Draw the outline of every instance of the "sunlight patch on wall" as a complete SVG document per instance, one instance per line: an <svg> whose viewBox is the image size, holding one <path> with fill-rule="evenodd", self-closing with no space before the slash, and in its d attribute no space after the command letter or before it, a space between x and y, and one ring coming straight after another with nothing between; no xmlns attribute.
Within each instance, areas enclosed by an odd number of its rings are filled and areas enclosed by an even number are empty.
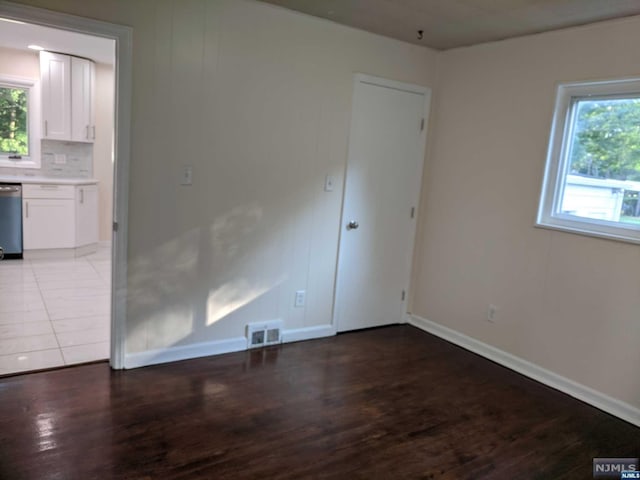
<svg viewBox="0 0 640 480"><path fill-rule="evenodd" d="M207 326L211 325L226 317L235 311L249 304L269 291L281 284L283 280L280 280L271 285L255 286L252 287L246 280L242 280L235 282L230 282L211 292L208 297L207 304L207 318L206 322Z"/></svg>

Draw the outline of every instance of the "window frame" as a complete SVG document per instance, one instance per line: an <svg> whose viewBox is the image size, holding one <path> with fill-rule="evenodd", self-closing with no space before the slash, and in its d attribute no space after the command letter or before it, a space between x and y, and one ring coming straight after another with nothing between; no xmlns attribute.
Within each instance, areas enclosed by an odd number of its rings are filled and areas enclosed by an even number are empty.
<svg viewBox="0 0 640 480"><path fill-rule="evenodd" d="M41 115L40 88L39 81L34 79L3 74L0 74L0 86L12 88L22 88L28 91L27 107L28 109L28 119L27 123L29 147L29 156L24 156L19 160L10 160L8 154L0 153L0 167L7 168L41 169L41 138L40 123Z"/></svg>
<svg viewBox="0 0 640 480"><path fill-rule="evenodd" d="M640 244L640 226L605 220L594 219L567 214L557 213L559 203L562 202L568 168L575 113L574 106L579 100L605 98L625 98L640 97L640 78L628 78L602 81L565 83L558 85L544 173L537 217L535 226L538 227L633 243Z"/></svg>

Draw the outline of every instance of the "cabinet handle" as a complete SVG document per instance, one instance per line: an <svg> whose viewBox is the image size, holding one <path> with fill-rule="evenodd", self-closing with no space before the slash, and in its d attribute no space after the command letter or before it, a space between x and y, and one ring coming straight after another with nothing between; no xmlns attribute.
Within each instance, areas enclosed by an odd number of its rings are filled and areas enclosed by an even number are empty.
<svg viewBox="0 0 640 480"><path fill-rule="evenodd" d="M26 218L29 218L29 203L28 201L24 202L26 203Z"/></svg>
<svg viewBox="0 0 640 480"><path fill-rule="evenodd" d="M89 125L87 125L86 128L86 138L88 141L89 137Z"/></svg>
<svg viewBox="0 0 640 480"><path fill-rule="evenodd" d="M84 190L82 187L80 190L80 203L83 204L84 202Z"/></svg>
<svg viewBox="0 0 640 480"><path fill-rule="evenodd" d="M48 137L48 122L46 119L44 123L45 129L45 137Z"/></svg>

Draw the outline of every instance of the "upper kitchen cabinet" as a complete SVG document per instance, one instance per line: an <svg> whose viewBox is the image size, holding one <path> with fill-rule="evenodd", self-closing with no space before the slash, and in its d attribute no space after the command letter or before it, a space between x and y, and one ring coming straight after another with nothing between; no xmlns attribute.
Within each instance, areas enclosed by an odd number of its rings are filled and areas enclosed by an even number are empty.
<svg viewBox="0 0 640 480"><path fill-rule="evenodd" d="M75 57L71 57L71 138L73 141L86 142L93 142L95 138L95 66L93 62L86 59Z"/></svg>
<svg viewBox="0 0 640 480"><path fill-rule="evenodd" d="M40 65L42 96L42 102L43 138L55 140L71 140L71 56L42 51L40 55Z"/></svg>
<svg viewBox="0 0 640 480"><path fill-rule="evenodd" d="M95 136L95 66L91 60L43 51L40 55L40 60L42 91L43 138L47 139L93 143Z"/></svg>

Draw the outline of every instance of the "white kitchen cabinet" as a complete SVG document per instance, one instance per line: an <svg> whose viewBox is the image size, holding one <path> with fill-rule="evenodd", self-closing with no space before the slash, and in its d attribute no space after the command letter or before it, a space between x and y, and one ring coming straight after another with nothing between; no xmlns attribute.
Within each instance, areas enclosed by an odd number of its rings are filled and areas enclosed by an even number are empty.
<svg viewBox="0 0 640 480"><path fill-rule="evenodd" d="M73 205L72 201L61 199L24 199L23 240L23 246L24 250L73 248L75 243L75 222Z"/></svg>
<svg viewBox="0 0 640 480"><path fill-rule="evenodd" d="M80 247L97 243L98 241L98 190L97 185L84 185L75 187L76 191L75 200L76 230L75 246Z"/></svg>
<svg viewBox="0 0 640 480"><path fill-rule="evenodd" d="M39 185L23 185L23 250L73 248L75 243L75 236L74 187L64 185L37 184Z"/></svg>
<svg viewBox="0 0 640 480"><path fill-rule="evenodd" d="M71 56L42 51L40 55L40 63L42 98L42 134L44 139L61 140L71 140Z"/></svg>
<svg viewBox="0 0 640 480"><path fill-rule="evenodd" d="M95 66L93 62L86 59L75 57L71 57L71 140L82 142L93 142L95 138Z"/></svg>
<svg viewBox="0 0 640 480"><path fill-rule="evenodd" d="M97 244L98 240L98 190L96 184L83 185L25 184L23 188L23 247L25 251L36 250L71 249Z"/></svg>
<svg viewBox="0 0 640 480"><path fill-rule="evenodd" d="M95 65L91 60L43 51L40 54L40 61L42 92L43 139L84 142L92 143L95 138Z"/></svg>

